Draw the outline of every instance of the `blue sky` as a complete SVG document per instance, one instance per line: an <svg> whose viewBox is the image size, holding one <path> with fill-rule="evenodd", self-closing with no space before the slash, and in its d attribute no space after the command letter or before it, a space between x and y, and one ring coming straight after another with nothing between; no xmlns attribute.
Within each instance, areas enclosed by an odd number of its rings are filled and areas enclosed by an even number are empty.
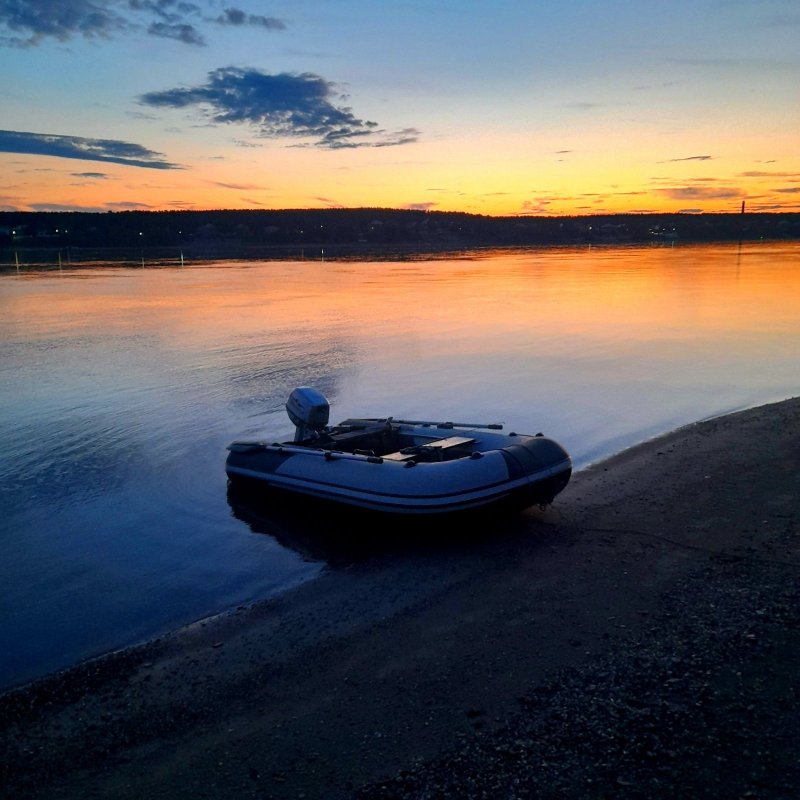
<svg viewBox="0 0 800 800"><path fill-rule="evenodd" d="M2 66L0 156L2 209L244 208L379 206L457 210L491 214L597 213L611 211L731 211L745 199L752 210L800 210L800 4L795 0L660 2L356 2L352 0L261 2L229 0L0 0L0 62Z"/></svg>

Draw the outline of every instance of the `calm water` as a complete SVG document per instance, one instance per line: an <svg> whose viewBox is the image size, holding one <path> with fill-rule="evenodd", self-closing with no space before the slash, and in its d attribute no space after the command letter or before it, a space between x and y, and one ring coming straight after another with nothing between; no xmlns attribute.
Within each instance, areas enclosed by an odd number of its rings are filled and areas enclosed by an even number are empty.
<svg viewBox="0 0 800 800"><path fill-rule="evenodd" d="M541 250L413 262L229 262L200 267L7 273L0 279L0 686L7 686L247 601L271 595L317 575L326 565L308 537L293 536L291 520L281 519L272 536L255 534L226 497L225 445L235 437L277 438L290 430L282 404L293 387L313 384L331 399L333 421L359 415L499 421L521 432L543 431L562 441L580 466L685 423L800 393L800 245L768 245Z"/></svg>

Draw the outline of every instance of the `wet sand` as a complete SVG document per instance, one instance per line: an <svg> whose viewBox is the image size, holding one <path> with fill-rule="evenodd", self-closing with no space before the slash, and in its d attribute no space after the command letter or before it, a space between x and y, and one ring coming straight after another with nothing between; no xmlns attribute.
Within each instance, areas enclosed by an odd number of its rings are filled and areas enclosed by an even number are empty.
<svg viewBox="0 0 800 800"><path fill-rule="evenodd" d="M415 543L355 561L344 559L318 579L273 600L204 621L145 645L78 666L0 697L0 796L33 798L654 797L800 797L797 745L800 733L800 400L796 399L692 425L578 473L550 509L475 520L478 530L463 542L460 529L434 539L408 522Z"/></svg>

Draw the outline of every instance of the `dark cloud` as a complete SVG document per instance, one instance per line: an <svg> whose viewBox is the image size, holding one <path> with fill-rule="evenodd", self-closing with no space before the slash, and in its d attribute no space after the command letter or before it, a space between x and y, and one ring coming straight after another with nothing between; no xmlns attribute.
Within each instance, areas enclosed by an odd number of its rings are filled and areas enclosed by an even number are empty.
<svg viewBox="0 0 800 800"><path fill-rule="evenodd" d="M64 41L77 37L106 39L144 29L149 35L176 40L187 45L204 46L206 41L198 26L209 24L253 27L268 30L283 30L287 27L282 20L244 12L236 8L227 8L221 16L207 16L205 10L212 4L207 0L199 4L182 0L0 0L0 33L4 27L9 35L0 36L0 44L19 46L34 46L49 38Z"/></svg>
<svg viewBox="0 0 800 800"><path fill-rule="evenodd" d="M118 13L109 3L92 0L0 0L0 22L12 35L2 39L5 43L22 46L37 45L42 39L50 37L63 41L80 35L86 38L101 37L106 38L130 29L130 22Z"/></svg>
<svg viewBox="0 0 800 800"><path fill-rule="evenodd" d="M743 192L737 188L724 188L696 186L682 186L680 187L671 187L658 190L658 192L672 199L679 200L703 200L739 198L743 196Z"/></svg>
<svg viewBox="0 0 800 800"><path fill-rule="evenodd" d="M193 25L185 23L177 23L155 22L148 27L147 31L150 35L177 40L185 44L204 46L206 41Z"/></svg>
<svg viewBox="0 0 800 800"><path fill-rule="evenodd" d="M222 15L216 18L215 22L220 25L241 26L248 25L256 27L261 27L270 30L283 30L287 27L282 20L271 17L266 17L259 15L247 14L240 9L232 8L227 8Z"/></svg>
<svg viewBox="0 0 800 800"><path fill-rule="evenodd" d="M419 133L416 129L408 128L395 133L378 130L377 123L357 117L350 108L335 104L339 99L334 84L313 73L289 73L267 74L254 69L227 67L210 72L206 83L198 86L147 93L139 98L141 103L156 108L201 108L213 124L239 123L253 125L261 136L268 138L300 138L313 140L313 146L331 149L369 146L374 147L395 146L416 141Z"/></svg>
<svg viewBox="0 0 800 800"><path fill-rule="evenodd" d="M800 193L800 187L784 187L782 188L778 188L774 190L779 193L792 194Z"/></svg>
<svg viewBox="0 0 800 800"><path fill-rule="evenodd" d="M109 177L107 174L98 172L80 172L78 173L72 173L72 177L76 177L101 180L106 179Z"/></svg>
<svg viewBox="0 0 800 800"><path fill-rule="evenodd" d="M194 24L201 18L201 11L200 7L185 0L128 0L127 5L131 10L151 19L147 29L147 33L154 36L171 39L187 44L201 46L207 43Z"/></svg>
<svg viewBox="0 0 800 800"><path fill-rule="evenodd" d="M384 138L374 143L373 146L378 147L398 146L417 142L421 132L415 128L405 128L393 134L383 131L381 132Z"/></svg>
<svg viewBox="0 0 800 800"><path fill-rule="evenodd" d="M131 166L155 169L181 169L182 167L163 160L162 155L136 144L117 140L86 138L82 137L0 130L0 152L52 156L56 157L115 163Z"/></svg>
<svg viewBox="0 0 800 800"><path fill-rule="evenodd" d="M106 204L106 208L113 210L148 210L153 208L153 206L135 201L119 201L117 202L110 202Z"/></svg>
<svg viewBox="0 0 800 800"><path fill-rule="evenodd" d="M83 206L72 204L38 203L33 203L28 207L31 211L54 212L103 212L109 209L97 206Z"/></svg>
<svg viewBox="0 0 800 800"><path fill-rule="evenodd" d="M674 158L659 162L657 163L672 163L690 161L703 161L712 160L714 156L708 155L698 155L686 157Z"/></svg>

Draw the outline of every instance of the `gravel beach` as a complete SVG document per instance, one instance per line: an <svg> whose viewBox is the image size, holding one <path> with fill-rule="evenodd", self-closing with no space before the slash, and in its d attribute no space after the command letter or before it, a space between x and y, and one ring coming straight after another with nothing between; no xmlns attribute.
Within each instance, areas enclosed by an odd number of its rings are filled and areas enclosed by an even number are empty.
<svg viewBox="0 0 800 800"><path fill-rule="evenodd" d="M88 662L0 696L0 796L11 798L569 798L798 798L800 786L800 398L693 424L577 473L553 506L510 516L475 516L469 533L408 523L407 537L392 529L387 547L333 558L323 576L271 600L205 620L147 644Z"/></svg>

